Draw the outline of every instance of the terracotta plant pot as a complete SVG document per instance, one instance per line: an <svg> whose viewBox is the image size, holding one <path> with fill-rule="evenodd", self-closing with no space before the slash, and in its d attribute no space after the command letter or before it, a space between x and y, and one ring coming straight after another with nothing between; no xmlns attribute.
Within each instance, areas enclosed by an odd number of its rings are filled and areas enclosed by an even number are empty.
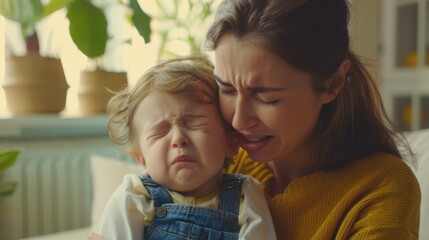
<svg viewBox="0 0 429 240"><path fill-rule="evenodd" d="M109 72L99 69L93 71L82 71L80 75L80 82L78 92L78 98L81 112L86 114L97 113L105 113L108 102L113 95L113 92L116 92L127 86L127 74L124 72Z"/></svg>
<svg viewBox="0 0 429 240"><path fill-rule="evenodd" d="M25 56L19 57L6 57L5 66L5 77L2 86L5 92L7 105L10 112L17 114L44 113L57 113L65 109L67 90L69 87L66 81L62 65L59 59L44 57L34 53L30 53Z"/></svg>

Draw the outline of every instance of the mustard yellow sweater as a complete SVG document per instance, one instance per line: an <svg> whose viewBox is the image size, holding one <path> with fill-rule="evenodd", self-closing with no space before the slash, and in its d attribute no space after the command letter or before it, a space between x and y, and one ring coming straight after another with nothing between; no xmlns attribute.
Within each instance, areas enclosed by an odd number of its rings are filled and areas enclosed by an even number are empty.
<svg viewBox="0 0 429 240"><path fill-rule="evenodd" d="M308 176L298 178L290 183L284 192L273 197L267 197L276 230L277 238L282 240L333 239L378 239L394 240L418 239L420 204L420 190L417 180L409 167L400 159L388 154L380 153L353 163L346 167L340 169L328 171L320 171ZM235 162L229 167L229 172L239 172L253 176L265 185L272 175L264 164L257 163L251 160L244 151L240 150Z"/></svg>

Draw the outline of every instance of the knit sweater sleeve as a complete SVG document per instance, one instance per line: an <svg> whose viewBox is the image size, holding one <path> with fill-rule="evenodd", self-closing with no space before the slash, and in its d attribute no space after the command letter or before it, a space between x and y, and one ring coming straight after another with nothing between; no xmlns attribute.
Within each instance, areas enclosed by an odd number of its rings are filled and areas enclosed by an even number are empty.
<svg viewBox="0 0 429 240"><path fill-rule="evenodd" d="M310 175L296 179L288 185L284 192L276 195L268 200L270 211L276 230L277 239L324 239L349 240L418 239L420 206L420 189L416 178L410 168L400 159L388 154L375 154L366 158L352 163L342 168L324 171L319 171Z"/></svg>
<svg viewBox="0 0 429 240"><path fill-rule="evenodd" d="M344 227L349 226L349 230L342 232L347 235L344 239L403 239L418 239L420 203L420 192L419 185L414 175L410 169L402 167L402 164L394 165L394 164L379 172L378 178L384 178L384 181L379 181L379 187L374 187L372 192L368 192L366 196L356 203L350 211L348 216L353 216L356 218L346 218L345 221L351 221L350 226L346 223L342 225Z"/></svg>

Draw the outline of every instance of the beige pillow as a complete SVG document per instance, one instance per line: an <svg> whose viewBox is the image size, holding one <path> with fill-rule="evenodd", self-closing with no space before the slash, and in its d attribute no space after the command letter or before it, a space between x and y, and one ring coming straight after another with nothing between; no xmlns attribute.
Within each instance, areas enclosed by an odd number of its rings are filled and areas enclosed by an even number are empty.
<svg viewBox="0 0 429 240"><path fill-rule="evenodd" d="M93 194L91 212L91 229L95 230L104 208L108 201L110 197L117 188L121 183L124 175L131 173L140 174L144 171L144 167L136 162L128 162L98 155L91 155L91 168L92 178Z"/></svg>

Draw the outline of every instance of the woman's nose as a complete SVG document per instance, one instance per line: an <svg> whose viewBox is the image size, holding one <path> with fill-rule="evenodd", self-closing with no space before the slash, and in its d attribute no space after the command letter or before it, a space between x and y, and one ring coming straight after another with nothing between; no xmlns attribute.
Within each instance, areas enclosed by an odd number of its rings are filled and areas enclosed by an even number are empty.
<svg viewBox="0 0 429 240"><path fill-rule="evenodd" d="M180 128L175 128L173 131L173 135L171 145L174 148L182 148L189 145L189 141L186 135L182 132Z"/></svg>
<svg viewBox="0 0 429 240"><path fill-rule="evenodd" d="M258 118L255 114L255 110L254 112L253 106L250 101L246 101L246 99L238 97L236 99L234 112L233 114L232 123L231 123L234 128L235 129L239 131L250 129L254 127L258 124Z"/></svg>

